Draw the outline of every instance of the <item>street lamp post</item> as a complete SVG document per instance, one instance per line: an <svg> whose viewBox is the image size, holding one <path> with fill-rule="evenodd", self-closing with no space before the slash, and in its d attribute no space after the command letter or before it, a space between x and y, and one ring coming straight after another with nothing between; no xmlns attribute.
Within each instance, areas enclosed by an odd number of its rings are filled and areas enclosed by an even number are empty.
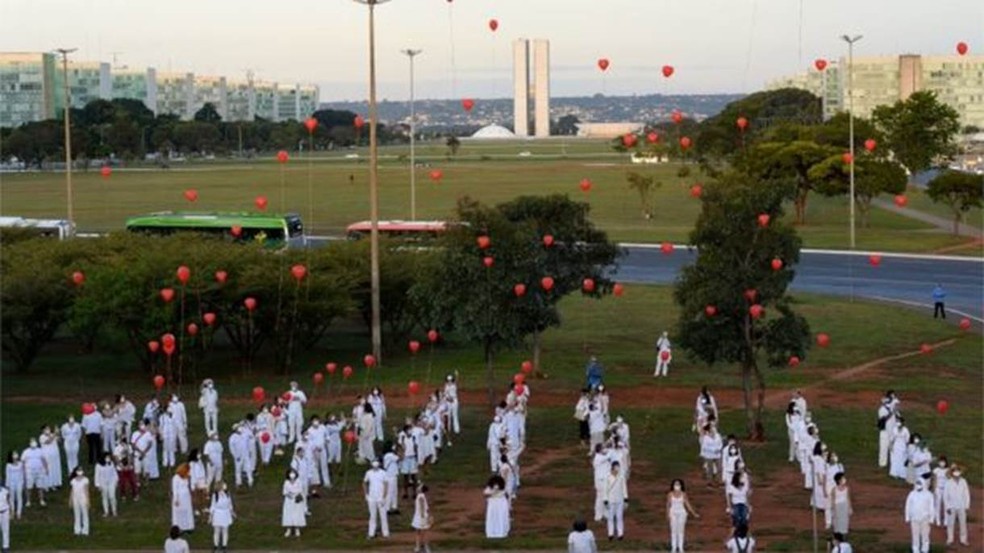
<svg viewBox="0 0 984 553"><path fill-rule="evenodd" d="M415 169L415 121L414 98L414 57L422 53L421 49L405 49L400 52L408 56L409 60L410 78L410 179L411 201L411 220L416 221Z"/></svg>
<svg viewBox="0 0 984 553"><path fill-rule="evenodd" d="M856 247L855 212L855 161L854 156L855 152L853 98L853 47L855 43L862 39L862 35L848 36L850 35L842 35L842 39L848 44L848 102L849 124L849 145L851 158L851 162L849 167L850 195L850 247L852 250Z"/></svg>
<svg viewBox="0 0 984 553"><path fill-rule="evenodd" d="M371 272L371 335L373 354L379 364L381 362L380 278L379 262L378 165L377 134L377 123L378 117L376 101L375 46L374 7L390 0L352 0L358 3L368 6L369 22L369 101L370 137L369 194L371 227L370 240Z"/></svg>
<svg viewBox="0 0 984 553"><path fill-rule="evenodd" d="M78 48L60 48L55 51L62 56L64 103L63 114L64 112L64 140L66 168L67 218L70 226L74 226L73 192L72 183L72 162L71 145L70 122L70 110L71 106L67 67L68 54L75 52Z"/></svg>

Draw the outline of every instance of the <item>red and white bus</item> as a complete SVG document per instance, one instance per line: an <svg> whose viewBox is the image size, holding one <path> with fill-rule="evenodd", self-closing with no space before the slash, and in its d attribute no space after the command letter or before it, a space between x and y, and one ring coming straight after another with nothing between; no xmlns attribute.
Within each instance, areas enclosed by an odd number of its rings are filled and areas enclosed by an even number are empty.
<svg viewBox="0 0 984 553"><path fill-rule="evenodd" d="M430 241L437 238L456 224L443 221L406 221L394 220L392 221L378 221L378 230L380 235L389 238L408 241ZM346 233L349 240L358 240L369 237L371 230L371 221L361 221L348 225Z"/></svg>

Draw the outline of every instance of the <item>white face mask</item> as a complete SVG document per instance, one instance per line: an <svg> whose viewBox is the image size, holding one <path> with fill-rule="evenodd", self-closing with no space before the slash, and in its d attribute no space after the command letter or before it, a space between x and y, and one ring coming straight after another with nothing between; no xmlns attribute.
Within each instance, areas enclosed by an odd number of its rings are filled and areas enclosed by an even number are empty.
<svg viewBox="0 0 984 553"><path fill-rule="evenodd" d="M962 473L959 471L955 471L953 474L954 478L958 478L960 477Z"/></svg>
<svg viewBox="0 0 984 553"><path fill-rule="evenodd" d="M675 491L679 491L681 490L681 486L679 484L675 484L673 487L674 492Z"/></svg>

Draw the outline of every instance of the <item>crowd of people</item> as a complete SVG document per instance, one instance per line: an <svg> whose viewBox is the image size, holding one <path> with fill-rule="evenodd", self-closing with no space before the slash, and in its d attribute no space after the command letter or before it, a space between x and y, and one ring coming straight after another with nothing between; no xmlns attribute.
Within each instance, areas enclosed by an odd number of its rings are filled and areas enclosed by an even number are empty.
<svg viewBox="0 0 984 553"><path fill-rule="evenodd" d="M511 529L512 507L517 498L521 483L520 460L526 448L526 423L528 403L530 398L530 389L524 380L517 380L509 385L507 395L496 407L488 429L486 445L489 455L490 475L484 490L486 502L485 534L488 539L502 539L508 537Z"/></svg>

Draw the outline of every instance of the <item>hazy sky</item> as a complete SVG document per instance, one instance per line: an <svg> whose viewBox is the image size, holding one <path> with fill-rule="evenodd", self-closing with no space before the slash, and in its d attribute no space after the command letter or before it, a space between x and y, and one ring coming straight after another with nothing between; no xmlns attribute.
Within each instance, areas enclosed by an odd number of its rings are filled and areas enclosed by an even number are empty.
<svg viewBox="0 0 984 553"><path fill-rule="evenodd" d="M417 98L506 96L511 94L511 40L521 37L551 40L552 95L730 92L751 92L772 78L802 70L817 57L838 57L846 51L839 35L858 32L865 36L855 49L858 55L893 55L901 53L952 54L957 41L969 42L972 53L984 53L984 0L453 0L394 0L376 8L379 97L402 101L408 94L408 61L398 51L409 46L425 50L416 63ZM77 59L112 61L114 51L119 64L241 77L251 68L259 79L283 82L312 82L321 86L321 100L364 99L367 94L367 9L349 0L167 0L0 0L0 51L36 51L78 46ZM677 72L670 80L659 77L659 66L673 64ZM612 60L604 79L594 63L602 56ZM488 30L489 18L499 19L497 33Z"/></svg>

